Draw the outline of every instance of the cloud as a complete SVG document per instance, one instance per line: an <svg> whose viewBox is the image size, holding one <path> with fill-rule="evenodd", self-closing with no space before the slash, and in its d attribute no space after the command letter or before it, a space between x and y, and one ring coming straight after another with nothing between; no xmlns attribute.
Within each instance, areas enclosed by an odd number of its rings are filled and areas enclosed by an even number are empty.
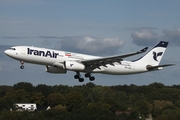
<svg viewBox="0 0 180 120"><path fill-rule="evenodd" d="M143 27L145 28L140 28L136 30L133 32L132 32L131 36L133 39L133 43L140 46L145 46L154 45L160 38L157 33L156 34L153 30L153 28L147 27Z"/></svg>
<svg viewBox="0 0 180 120"><path fill-rule="evenodd" d="M52 37L58 40L54 43L55 48L58 49L68 51L78 52L83 53L97 55L109 55L116 54L120 48L124 45L124 42L118 38L102 38L104 39L92 37L86 36L85 37L81 36L76 36L72 37ZM43 41L42 44L49 44L49 42L47 40L48 37L45 38L47 39Z"/></svg>
<svg viewBox="0 0 180 120"><path fill-rule="evenodd" d="M165 29L161 32L164 34L160 35L159 35L153 31L155 29L153 28L148 27L144 27L142 28L136 29L132 29L134 30L131 35L131 36L133 39L133 43L139 46L147 46L156 44L158 41L162 40L170 42L171 44L175 46L180 47L180 28L173 30L169 30Z"/></svg>
<svg viewBox="0 0 180 120"><path fill-rule="evenodd" d="M168 30L164 29L162 32L164 34L163 39L168 40L166 41L172 42L170 43L176 46L180 47L180 27L179 29L173 30Z"/></svg>
<svg viewBox="0 0 180 120"><path fill-rule="evenodd" d="M22 39L24 37L18 37L10 36L1 37L4 39Z"/></svg>
<svg viewBox="0 0 180 120"><path fill-rule="evenodd" d="M132 31L138 31L142 29L146 29L155 30L157 28L149 27L143 27L139 28L135 27L126 27L124 28L123 29L123 30Z"/></svg>

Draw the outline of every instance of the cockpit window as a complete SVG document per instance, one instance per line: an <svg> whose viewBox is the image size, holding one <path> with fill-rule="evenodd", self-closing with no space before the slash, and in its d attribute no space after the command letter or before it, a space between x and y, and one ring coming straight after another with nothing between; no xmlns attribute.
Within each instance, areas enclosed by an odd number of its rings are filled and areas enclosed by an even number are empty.
<svg viewBox="0 0 180 120"><path fill-rule="evenodd" d="M12 50L17 50L14 48L9 48Z"/></svg>

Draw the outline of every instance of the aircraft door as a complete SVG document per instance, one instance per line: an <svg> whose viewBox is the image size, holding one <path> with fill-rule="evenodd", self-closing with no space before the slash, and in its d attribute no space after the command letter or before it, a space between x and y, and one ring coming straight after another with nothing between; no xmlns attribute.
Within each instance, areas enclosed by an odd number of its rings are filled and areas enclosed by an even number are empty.
<svg viewBox="0 0 180 120"><path fill-rule="evenodd" d="M21 50L21 55L26 55L27 52L25 51L28 50L24 47L22 47Z"/></svg>

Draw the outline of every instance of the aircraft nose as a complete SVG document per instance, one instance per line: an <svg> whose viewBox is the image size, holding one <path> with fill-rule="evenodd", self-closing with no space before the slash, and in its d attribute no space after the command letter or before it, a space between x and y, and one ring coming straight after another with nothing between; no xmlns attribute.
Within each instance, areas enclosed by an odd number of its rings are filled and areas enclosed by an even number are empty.
<svg viewBox="0 0 180 120"><path fill-rule="evenodd" d="M7 55L9 55L9 50L5 50L4 53Z"/></svg>
<svg viewBox="0 0 180 120"><path fill-rule="evenodd" d="M7 50L6 50L4 52L7 56Z"/></svg>

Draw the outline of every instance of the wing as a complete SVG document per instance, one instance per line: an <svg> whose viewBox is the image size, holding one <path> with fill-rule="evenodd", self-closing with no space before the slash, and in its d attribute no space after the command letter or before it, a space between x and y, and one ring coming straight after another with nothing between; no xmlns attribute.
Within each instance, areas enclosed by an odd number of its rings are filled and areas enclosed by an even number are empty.
<svg viewBox="0 0 180 120"><path fill-rule="evenodd" d="M107 64L114 65L113 63L115 62L120 63L122 63L120 62L124 60L121 58L124 58L135 55L140 54L144 52L147 52L145 51L149 48L147 47L145 47L145 48L139 51L132 53L121 55L115 56L105 57L94 59L82 60L81 62L87 66L91 67L92 68L99 68L99 66L106 66Z"/></svg>

